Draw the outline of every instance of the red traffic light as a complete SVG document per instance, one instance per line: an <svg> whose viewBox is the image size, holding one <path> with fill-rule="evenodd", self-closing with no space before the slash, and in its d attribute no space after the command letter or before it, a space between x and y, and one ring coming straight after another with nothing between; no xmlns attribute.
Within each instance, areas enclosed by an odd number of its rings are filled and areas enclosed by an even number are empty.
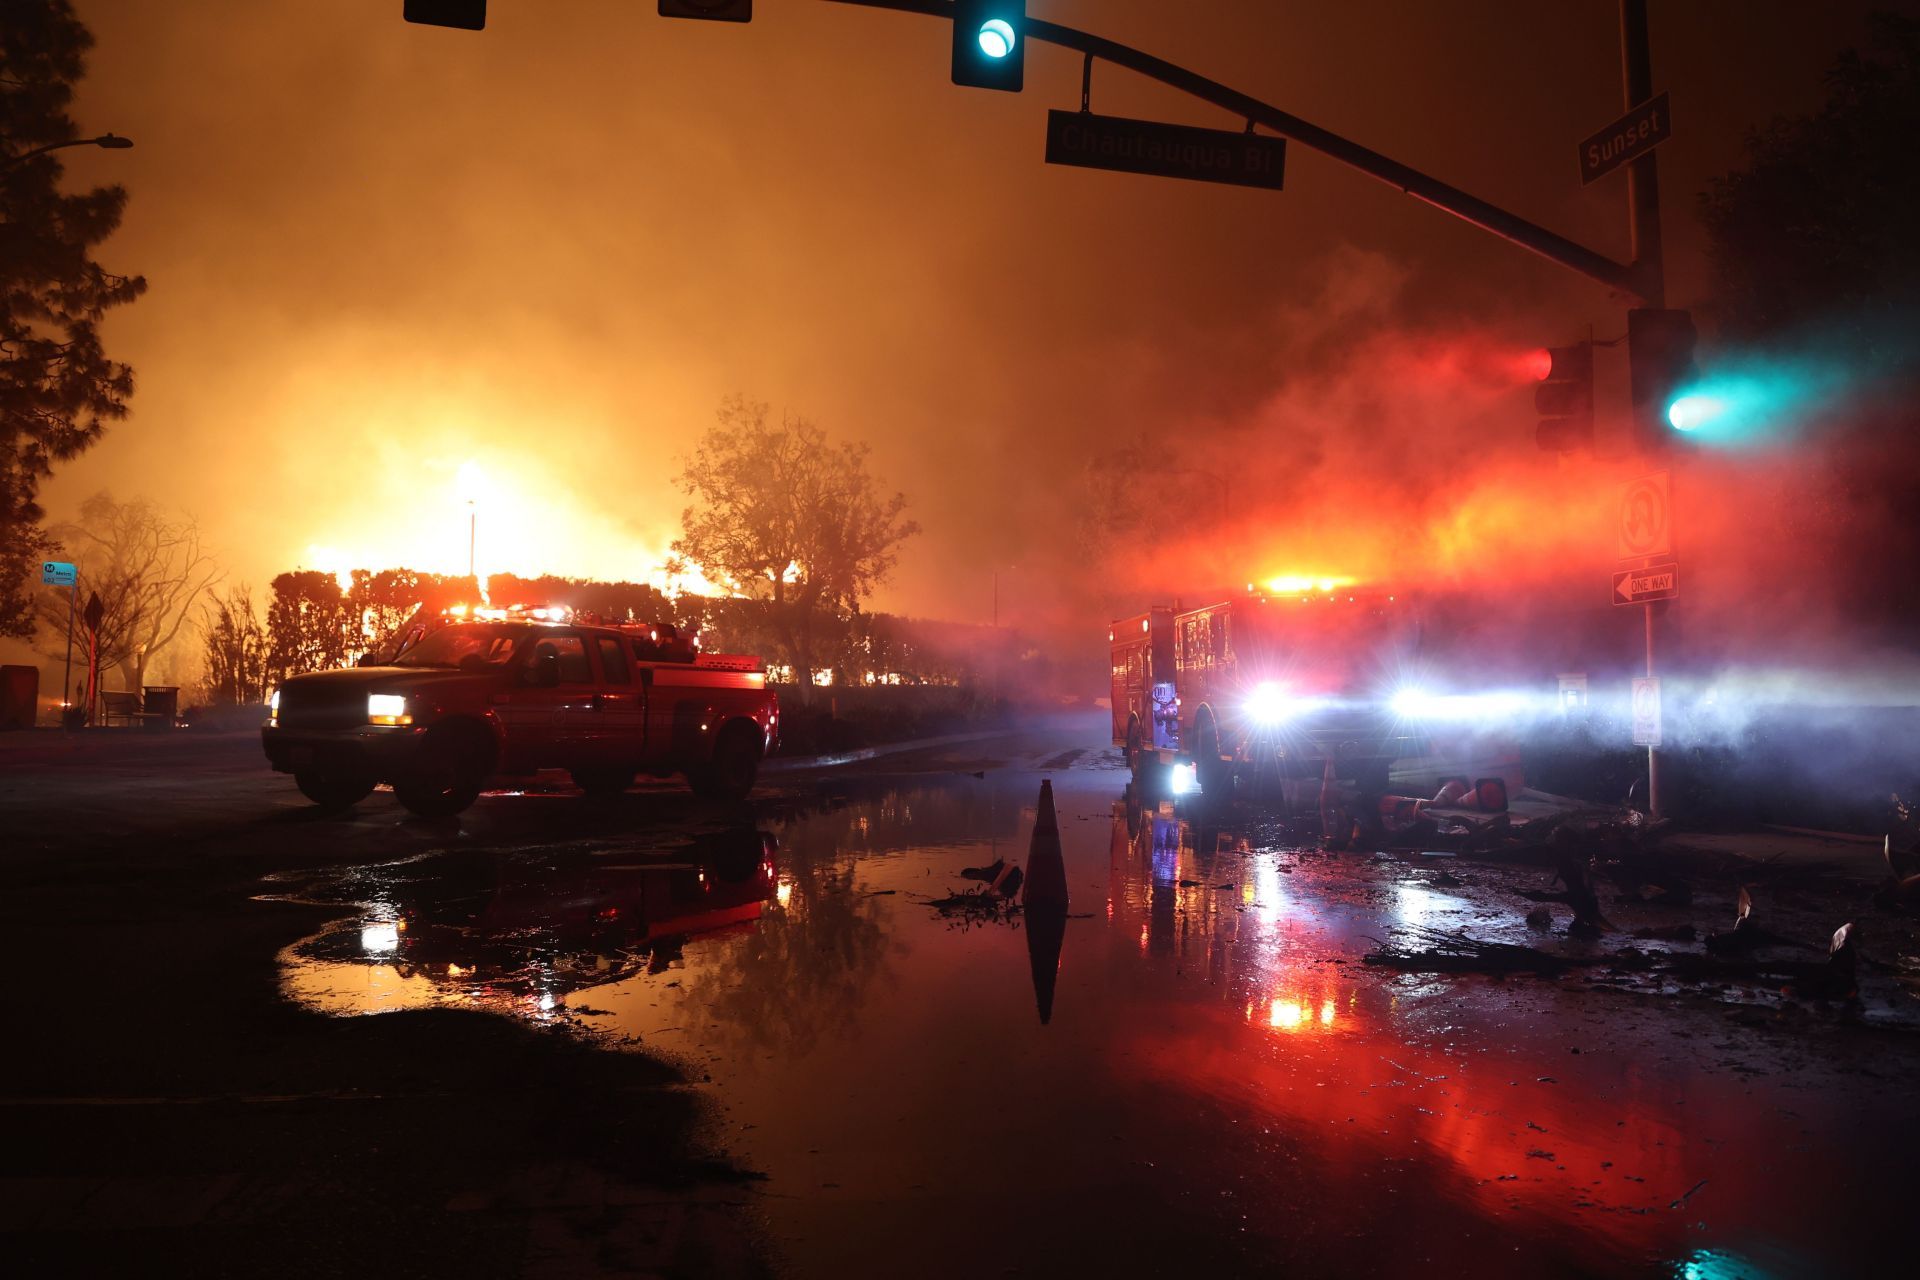
<svg viewBox="0 0 1920 1280"><path fill-rule="evenodd" d="M1593 347L1589 341L1569 346L1542 349L1534 358L1533 367L1545 366L1534 395L1536 411L1541 415L1535 438L1542 449L1553 452L1573 452L1591 448L1593 436Z"/></svg>
<svg viewBox="0 0 1920 1280"><path fill-rule="evenodd" d="M1550 349L1542 347L1528 352L1521 358L1520 367L1528 378L1535 381L1544 381L1551 375L1553 367L1553 354Z"/></svg>

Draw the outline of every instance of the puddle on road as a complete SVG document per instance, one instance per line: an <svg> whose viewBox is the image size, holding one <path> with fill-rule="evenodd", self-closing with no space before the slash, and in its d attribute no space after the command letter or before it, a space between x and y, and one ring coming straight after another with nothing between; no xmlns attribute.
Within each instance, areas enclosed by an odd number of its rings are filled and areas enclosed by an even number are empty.
<svg viewBox="0 0 1920 1280"><path fill-rule="evenodd" d="M1904 1211L1894 1170L1907 1167L1906 1038L1814 1028L1792 1036L1742 1023L1760 1014L1582 990L1576 981L1398 976L1361 966L1359 957L1398 925L1479 928L1492 907L1377 863L1296 853L1281 841L1195 827L1115 802L1113 778L1085 770L1056 779L1074 913L1059 947L1051 1021L1044 1026L1023 922L943 917L923 901L967 887L962 866L1025 858L1035 783L1028 775L927 782L692 843L451 853L355 870L319 892L363 905L357 916L282 953L283 988L301 1004L341 1015L450 1004L577 1023L678 1059L711 1087L731 1153L770 1175L763 1207L795 1273L910 1269L936 1276L1099 1267L1123 1274L1211 1265L1403 1274L1437 1265L1449 1272L1762 1276L1866 1266Z"/></svg>

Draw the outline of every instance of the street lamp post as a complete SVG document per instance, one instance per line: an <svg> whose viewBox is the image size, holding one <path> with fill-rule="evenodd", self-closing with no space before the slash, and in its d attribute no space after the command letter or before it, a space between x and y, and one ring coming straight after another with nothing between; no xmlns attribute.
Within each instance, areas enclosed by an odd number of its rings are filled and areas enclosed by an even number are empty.
<svg viewBox="0 0 1920 1280"><path fill-rule="evenodd" d="M40 154L67 147L92 145L107 149L128 149L134 145L132 140L109 132L93 138L67 140L43 145L6 159L0 167L11 167Z"/></svg>

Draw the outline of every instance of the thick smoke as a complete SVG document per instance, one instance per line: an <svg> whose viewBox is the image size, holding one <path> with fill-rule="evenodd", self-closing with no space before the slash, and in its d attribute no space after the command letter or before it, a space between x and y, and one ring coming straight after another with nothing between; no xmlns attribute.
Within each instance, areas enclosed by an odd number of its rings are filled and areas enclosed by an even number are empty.
<svg viewBox="0 0 1920 1280"><path fill-rule="evenodd" d="M1274 326L1276 386L1255 411L1236 421L1179 422L1128 450L1118 485L1096 470L1090 507L1109 617L1137 612L1151 602L1208 603L1276 575L1348 577L1423 597L1436 620L1430 656L1454 686L1497 695L1499 730L1523 730L1559 718L1555 673L1588 672L1598 714L1624 723L1628 676L1644 673L1643 612L1610 604L1620 486L1654 469L1671 472L1680 599L1658 611L1655 636L1672 725L1695 746L1740 751L1803 711L1830 733L1880 736L1887 752L1911 752L1915 743L1891 741L1884 716L1849 718L1850 710L1920 705L1919 618L1907 572L1920 556L1913 421L1882 356L1876 368L1817 348L1762 352L1700 348L1701 387L1735 408L1652 462L1637 455L1628 421L1625 344L1598 349L1596 449L1564 458L1536 447L1533 368L1541 325L1473 320L1411 330L1396 320L1402 276L1375 260L1355 256L1337 266L1319 297L1281 312ZM1595 324L1600 342L1620 337L1618 314ZM1873 749L1857 741L1836 756L1853 759Z"/></svg>

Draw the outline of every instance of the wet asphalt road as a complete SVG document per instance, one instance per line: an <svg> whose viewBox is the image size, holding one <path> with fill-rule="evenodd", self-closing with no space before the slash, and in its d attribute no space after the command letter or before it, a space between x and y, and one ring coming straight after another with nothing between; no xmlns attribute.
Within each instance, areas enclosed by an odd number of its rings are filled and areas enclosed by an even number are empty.
<svg viewBox="0 0 1920 1280"><path fill-rule="evenodd" d="M29 1259L113 1263L185 1247L212 1271L329 1273L338 1259L374 1256L376 1273L1106 1274L1443 1273L1752 1276L1870 1273L1898 1258L1916 1118L1907 989L1881 981L1863 1009L1828 1008L1754 991L1658 991L1588 975L1550 980L1394 974L1360 962L1379 940L1416 925L1522 942L1530 870L1321 852L1267 814L1193 815L1134 802L1096 727L1060 726L822 773L784 776L750 812L709 812L669 789L596 807L565 791L491 795L458 823L415 823L379 796L344 820L319 820L239 747L197 745L192 783L172 778L167 747L6 762L0 785L15 962L9 1021L38 1035L38 1053L9 1063L8 1233ZM1072 904L1058 953L1014 911L939 910L970 866L1025 859L1040 778L1055 787ZM1799 926L1783 894L1776 927Z"/></svg>

